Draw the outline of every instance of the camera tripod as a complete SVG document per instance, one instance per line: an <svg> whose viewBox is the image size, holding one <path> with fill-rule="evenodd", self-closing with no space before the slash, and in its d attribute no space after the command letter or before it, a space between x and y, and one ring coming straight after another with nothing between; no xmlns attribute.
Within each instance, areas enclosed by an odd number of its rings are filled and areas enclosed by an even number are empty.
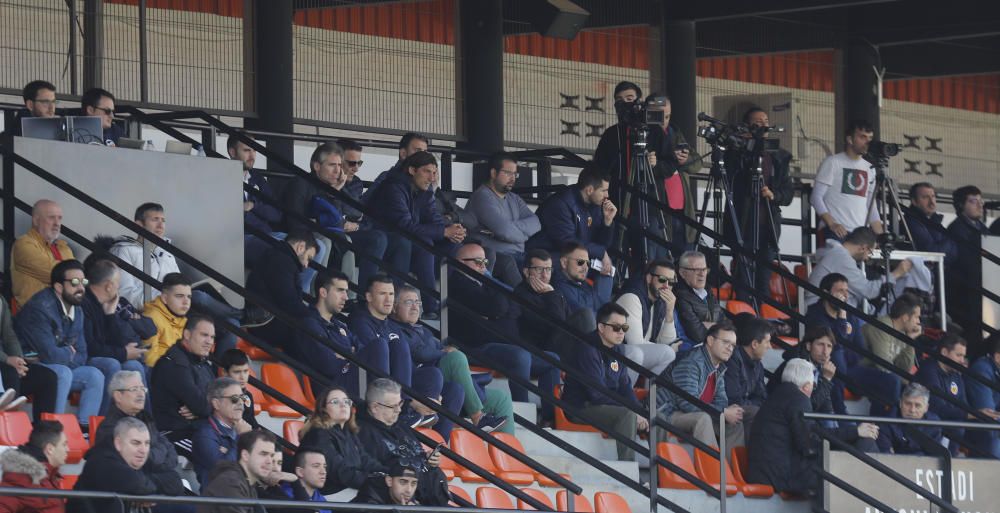
<svg viewBox="0 0 1000 513"><path fill-rule="evenodd" d="M894 180L888 176L887 171L889 156L882 151L874 155L868 153L862 157L874 167L876 175L876 182L873 200L868 209L869 217L872 209L876 209L883 228L883 234L879 238L880 253L884 272L884 282L879 297L872 301L877 311L881 309L882 304L891 304L895 292L890 282L891 260L891 254L899 240L893 220L898 220L898 224L902 226L907 241L912 244L914 240L900 205L898 188Z"/></svg>
<svg viewBox="0 0 1000 513"><path fill-rule="evenodd" d="M780 244L778 238L778 232L772 209L771 199L762 197L761 189L766 185L763 173L765 145L763 140L770 127L758 127L751 130L753 139L751 151L751 160L753 164L750 192L752 196L751 227L751 249L755 256L761 251L760 229L761 225L760 219L761 201L763 199L770 233L770 240L766 243L773 243L775 250L775 255L779 266L783 266L780 251ZM779 275L786 300L791 301L790 292L784 275ZM750 288L755 288L757 275L760 271L755 265L751 270L751 277L754 281L749 284ZM772 156L772 172L774 172L774 156ZM768 261L766 265L771 265Z"/></svg>

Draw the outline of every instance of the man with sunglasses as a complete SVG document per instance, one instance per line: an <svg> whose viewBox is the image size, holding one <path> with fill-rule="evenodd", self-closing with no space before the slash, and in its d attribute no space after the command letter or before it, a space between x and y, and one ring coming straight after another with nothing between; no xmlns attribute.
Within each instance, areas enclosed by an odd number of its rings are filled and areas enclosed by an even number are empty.
<svg viewBox="0 0 1000 513"><path fill-rule="evenodd" d="M609 303L601 307L596 315L597 329L587 337L587 341L577 346L570 361L582 374L596 380L606 389L624 398L632 407L641 408L636 396L623 359L625 355L622 344L631 326L627 324L628 314L619 304ZM577 408L581 419L609 432L615 432L628 439L633 439L638 431L646 431L649 427L648 420L599 390L568 376L563 395L564 400ZM631 461L635 452L622 443L617 442L618 460ZM608 350L604 351L598 349L599 344Z"/></svg>
<svg viewBox="0 0 1000 513"><path fill-rule="evenodd" d="M563 246L560 258L560 271L554 275L553 285L567 300L572 310L587 310L595 314L602 305L610 301L611 297L610 276L600 276L595 278L595 282L592 286L587 280L591 262L589 258L587 247L579 242L571 241Z"/></svg>
<svg viewBox="0 0 1000 513"><path fill-rule="evenodd" d="M688 251L683 254L679 260L680 266L680 275L682 280L674 291L676 298L676 308L684 333L696 344L705 342L709 328L714 324L725 318L719 302L707 289L707 278L709 271L705 255L697 251Z"/></svg>
<svg viewBox="0 0 1000 513"><path fill-rule="evenodd" d="M114 124L115 98L109 91L101 88L91 88L83 93L81 100L81 111L84 116L92 116L101 118L103 132L101 142L107 146L117 146L119 138L124 135L124 131L122 127Z"/></svg>
<svg viewBox="0 0 1000 513"><path fill-rule="evenodd" d="M194 433L191 438L192 446L191 460L200 483L204 486L209 471L220 461L236 461L236 443L238 436L251 430L251 426L242 418L246 405L242 388L237 380L227 377L219 377L209 384L206 395L212 411L210 416L197 422Z"/></svg>
<svg viewBox="0 0 1000 513"><path fill-rule="evenodd" d="M629 288L616 301L628 314L633 321L634 328L625 335L625 344L622 348L626 357L641 364L656 374L660 374L674 359L684 341L678 336L678 323L675 311L676 297L671 289L677 282L676 273L672 262L663 259L651 261L647 266L643 275L632 280ZM630 376L634 382L638 374L630 370Z"/></svg>
<svg viewBox="0 0 1000 513"><path fill-rule="evenodd" d="M36 352L39 362L55 372L58 380L55 413L65 413L70 392L75 390L81 392L77 417L85 433L91 416L98 415L104 395L105 377L98 368L87 365L89 355L84 330L84 315L80 306L88 283L84 275L83 264L73 259L60 262L53 267L50 276L51 286L34 295L21 309L15 318L14 327L22 346L29 352Z"/></svg>

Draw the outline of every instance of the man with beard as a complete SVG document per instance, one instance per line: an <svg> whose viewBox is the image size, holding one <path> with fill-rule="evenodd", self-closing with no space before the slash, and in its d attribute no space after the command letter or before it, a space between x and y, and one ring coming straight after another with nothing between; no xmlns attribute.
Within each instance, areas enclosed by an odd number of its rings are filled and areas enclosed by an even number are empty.
<svg viewBox="0 0 1000 513"><path fill-rule="evenodd" d="M848 126L845 132L845 144L844 151L830 156L823 160L818 169L814 186L810 199L820 221L820 230L817 235L818 242L830 238L842 240L857 227L869 226L877 234L883 233L883 227L877 211L872 205L875 188L875 172L871 164L862 158L868 151L869 145L874 136L873 129L869 122L861 120L853 120Z"/></svg>
<svg viewBox="0 0 1000 513"><path fill-rule="evenodd" d="M87 365L88 359L87 343L84 334L84 317L81 307L88 282L85 277L83 267L79 261L70 259L60 262L53 267L50 276L51 286L35 294L21 309L15 319L15 330L25 350L37 352L39 362L55 372L58 380L55 413L65 413L70 391L81 392L77 417L85 433L91 416L98 415L104 393L105 377L98 368Z"/></svg>

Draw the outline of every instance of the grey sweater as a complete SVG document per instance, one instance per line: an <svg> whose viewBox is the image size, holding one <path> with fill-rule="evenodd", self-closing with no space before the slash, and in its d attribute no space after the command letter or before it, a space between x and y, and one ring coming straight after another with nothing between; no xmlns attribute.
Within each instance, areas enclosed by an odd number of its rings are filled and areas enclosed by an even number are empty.
<svg viewBox="0 0 1000 513"><path fill-rule="evenodd" d="M492 236L482 235L480 239L483 245L500 253L523 253L525 249L524 243L541 228L539 219L520 196L509 192L502 199L486 185L481 185L471 196L465 209L472 211L479 222L479 226L492 232Z"/></svg>
<svg viewBox="0 0 1000 513"><path fill-rule="evenodd" d="M867 279L857 263L839 241L828 239L826 247L817 251L816 255L818 260L809 277L809 282L817 288L825 276L832 273L839 273L845 276L848 281L850 296L848 302L856 306L860 305L862 299L871 299L878 296L881 286L884 282L882 277L875 279ZM807 305L811 305L817 302L820 297L807 291L805 297ZM895 278L890 274L890 283L895 282Z"/></svg>

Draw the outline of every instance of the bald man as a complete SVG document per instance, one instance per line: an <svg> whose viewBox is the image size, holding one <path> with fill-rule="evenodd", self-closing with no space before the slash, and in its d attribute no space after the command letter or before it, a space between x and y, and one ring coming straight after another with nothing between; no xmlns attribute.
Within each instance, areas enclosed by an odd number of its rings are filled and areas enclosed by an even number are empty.
<svg viewBox="0 0 1000 513"><path fill-rule="evenodd" d="M51 270L58 262L75 258L72 251L64 240L59 239L61 233L62 209L56 202L42 198L34 204L32 210L32 227L27 233L16 240L12 249L11 264L11 274L13 294L18 305L22 306L36 293L50 286L49 282Z"/></svg>

